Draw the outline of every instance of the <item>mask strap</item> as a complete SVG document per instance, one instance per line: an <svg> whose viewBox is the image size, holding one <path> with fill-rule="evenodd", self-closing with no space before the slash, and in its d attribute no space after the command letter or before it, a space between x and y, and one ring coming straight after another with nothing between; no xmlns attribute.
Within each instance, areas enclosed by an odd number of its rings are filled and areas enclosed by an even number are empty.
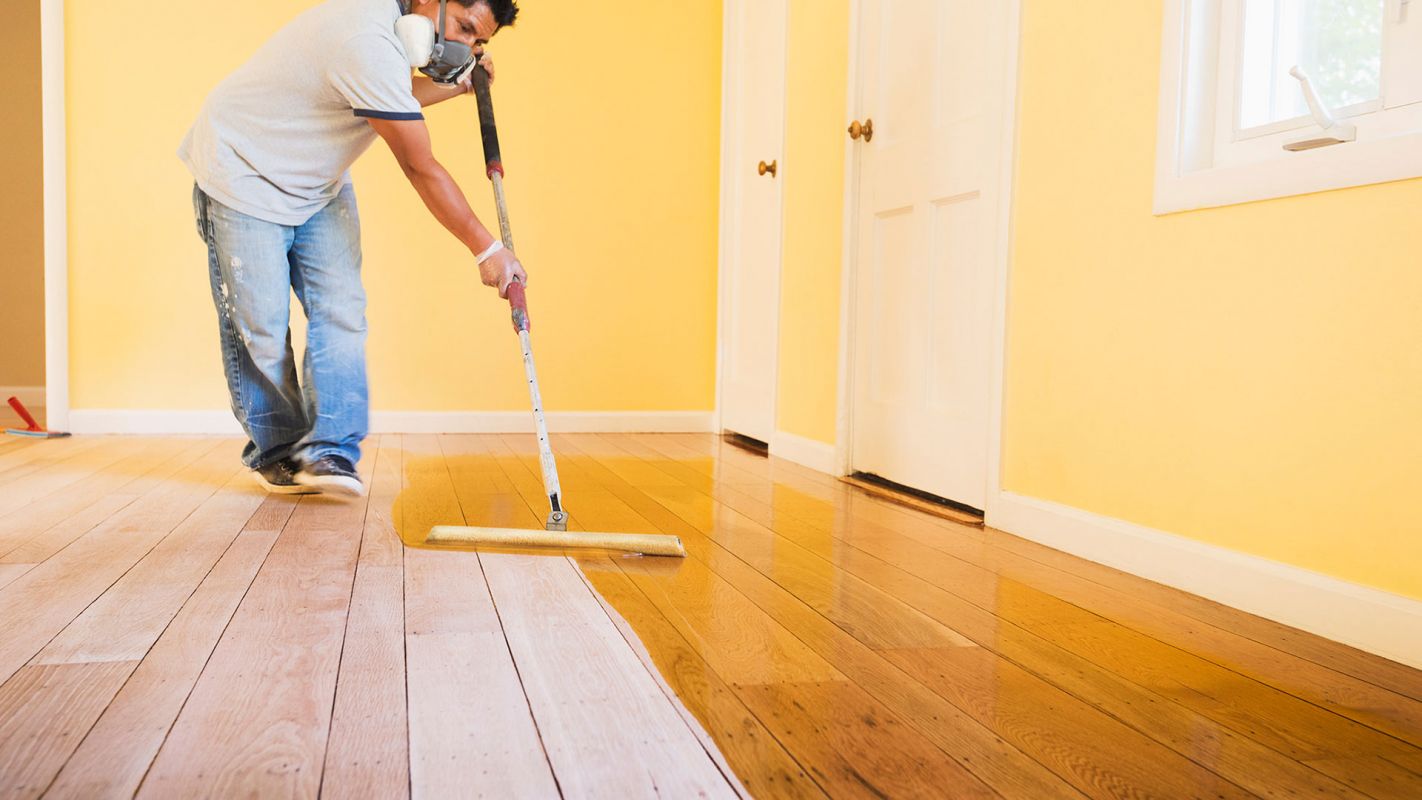
<svg viewBox="0 0 1422 800"><path fill-rule="evenodd" d="M446 8L446 0L440 0L439 11L438 25L436 33L436 43L443 43L444 39L443 33L445 29L446 22L445 18Z"/></svg>

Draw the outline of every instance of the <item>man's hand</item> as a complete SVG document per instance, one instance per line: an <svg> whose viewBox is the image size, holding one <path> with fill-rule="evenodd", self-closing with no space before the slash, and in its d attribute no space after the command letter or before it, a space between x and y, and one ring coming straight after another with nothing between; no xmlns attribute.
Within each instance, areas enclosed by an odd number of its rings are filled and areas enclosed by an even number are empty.
<svg viewBox="0 0 1422 800"><path fill-rule="evenodd" d="M420 76L414 78L412 82L412 92L422 107L427 107L473 91L472 74L477 64L482 64L489 73L491 85L493 81L493 67L492 58L485 53L481 60L473 61L450 83L437 83L428 77Z"/></svg>
<svg viewBox="0 0 1422 800"><path fill-rule="evenodd" d="M467 92L473 92L472 79L472 74L476 66L483 66L488 74L490 85L495 81L495 71L492 56L486 52L482 52L470 66L457 77L456 82Z"/></svg>
<svg viewBox="0 0 1422 800"><path fill-rule="evenodd" d="M502 249L478 265L482 283L487 286L496 288L501 298L506 298L509 284L517 279L527 284L528 278L526 272L512 251L507 249Z"/></svg>

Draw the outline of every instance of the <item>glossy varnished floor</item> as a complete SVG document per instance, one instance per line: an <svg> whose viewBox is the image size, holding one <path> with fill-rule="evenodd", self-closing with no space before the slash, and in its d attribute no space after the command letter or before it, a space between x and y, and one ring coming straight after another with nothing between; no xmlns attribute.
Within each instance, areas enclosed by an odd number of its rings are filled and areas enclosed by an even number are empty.
<svg viewBox="0 0 1422 800"><path fill-rule="evenodd" d="M827 476L748 453L701 435L555 435L573 528L680 534L692 557L681 560L443 552L418 546L432 523L537 527L545 511L531 439L517 436L386 436L370 440L362 470L373 479L369 502L262 497L236 468L236 441L209 439L0 440L0 796L430 796L684 796L744 792L763 797L1422 797L1422 673L994 532L962 526L869 497Z"/></svg>

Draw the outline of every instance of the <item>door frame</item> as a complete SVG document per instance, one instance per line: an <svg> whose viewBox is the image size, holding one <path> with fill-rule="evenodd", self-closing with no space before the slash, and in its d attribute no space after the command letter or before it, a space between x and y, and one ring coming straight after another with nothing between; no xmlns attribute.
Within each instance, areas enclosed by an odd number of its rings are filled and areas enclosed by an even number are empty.
<svg viewBox="0 0 1422 800"><path fill-rule="evenodd" d="M64 0L41 0L40 11L42 111L44 310L46 426L55 430L67 430L69 426L68 264L67 243L67 179Z"/></svg>
<svg viewBox="0 0 1422 800"><path fill-rule="evenodd" d="M722 20L721 127L718 215L718 228L715 407L712 417L713 433L719 435L724 432L724 394L726 386L724 370L728 359L727 351L730 303L727 275L729 263L740 235L731 188L736 185L736 165L734 161L733 133L739 121L733 96L732 66L741 63L741 49L731 32L737 9L755 0L724 0ZM781 184L779 211L781 229L774 289L775 294L774 379L768 389L776 420L772 431L778 430L779 354L783 266L785 190ZM788 30L791 12L788 0L785 5L787 38L781 69L788 75ZM782 127L779 161L785 162L785 126ZM786 108L789 86L781 99L782 109Z"/></svg>
<svg viewBox="0 0 1422 800"><path fill-rule="evenodd" d="M1010 101L1003 104L1002 135L1003 161L999 184L999 233L993 249L991 284L993 299L990 334L991 340L989 391L988 453L984 512L991 525L1002 487L1001 467L1004 417L1008 298L1014 224L1012 215L1017 146L1017 127L1022 26L1021 22L1022 0L1007 0L1008 51L1004 60L1008 73L1003 84ZM845 186L842 252L837 431L834 462L839 475L852 473L855 320L859 233L858 226L861 149L845 138ZM860 35L864 0L850 0L850 32L846 120L860 119L862 97Z"/></svg>

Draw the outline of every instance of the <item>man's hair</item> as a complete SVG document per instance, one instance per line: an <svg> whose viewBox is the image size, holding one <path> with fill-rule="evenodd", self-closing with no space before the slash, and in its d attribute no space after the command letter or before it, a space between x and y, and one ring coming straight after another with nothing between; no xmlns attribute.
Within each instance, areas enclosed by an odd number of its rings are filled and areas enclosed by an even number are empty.
<svg viewBox="0 0 1422 800"><path fill-rule="evenodd" d="M516 0L455 0L465 7L471 7L477 3L483 3L488 6L497 25L501 28L513 25L519 11Z"/></svg>

